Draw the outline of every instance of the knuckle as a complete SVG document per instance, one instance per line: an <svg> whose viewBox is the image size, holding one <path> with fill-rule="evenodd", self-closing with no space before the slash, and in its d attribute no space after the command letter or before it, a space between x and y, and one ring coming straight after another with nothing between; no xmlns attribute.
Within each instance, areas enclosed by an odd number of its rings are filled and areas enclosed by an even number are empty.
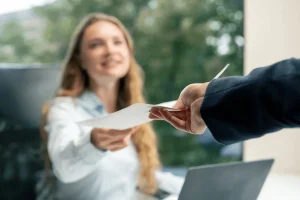
<svg viewBox="0 0 300 200"><path fill-rule="evenodd" d="M102 148L106 148L105 142L104 144L102 141L99 141L98 144L98 146Z"/></svg>
<svg viewBox="0 0 300 200"><path fill-rule="evenodd" d="M121 143L122 145L127 146L129 145L129 139L125 138L124 137Z"/></svg>

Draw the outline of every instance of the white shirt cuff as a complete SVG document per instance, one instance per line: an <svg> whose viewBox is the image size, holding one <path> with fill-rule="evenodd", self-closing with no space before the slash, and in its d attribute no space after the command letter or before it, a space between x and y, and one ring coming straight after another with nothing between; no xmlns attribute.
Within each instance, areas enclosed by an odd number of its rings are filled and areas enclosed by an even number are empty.
<svg viewBox="0 0 300 200"><path fill-rule="evenodd" d="M172 194L179 194L184 183L184 178L176 176L171 173L168 172L156 171L156 177L158 182L158 186L159 188Z"/></svg>

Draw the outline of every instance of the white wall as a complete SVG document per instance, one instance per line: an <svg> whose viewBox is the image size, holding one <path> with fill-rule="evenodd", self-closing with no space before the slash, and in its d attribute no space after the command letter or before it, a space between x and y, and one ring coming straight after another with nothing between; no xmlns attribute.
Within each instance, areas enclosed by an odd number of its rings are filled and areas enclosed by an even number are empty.
<svg viewBox="0 0 300 200"><path fill-rule="evenodd" d="M260 66L265 66L286 58L295 57L300 58L300 0L245 0L245 25L244 29L245 35L244 74L248 74L253 69ZM272 172L294 174L300 174L300 129L286 129L274 134L268 135L261 138L248 141L244 143L244 159L248 161L257 159L274 157L276 160Z"/></svg>

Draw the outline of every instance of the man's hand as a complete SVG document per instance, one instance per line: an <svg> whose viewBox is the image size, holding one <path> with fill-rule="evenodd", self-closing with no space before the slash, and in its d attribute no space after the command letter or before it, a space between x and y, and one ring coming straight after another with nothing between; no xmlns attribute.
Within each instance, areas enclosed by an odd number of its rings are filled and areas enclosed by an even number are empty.
<svg viewBox="0 0 300 200"><path fill-rule="evenodd" d="M91 142L95 147L100 149L102 150L106 149L112 151L116 151L124 148L128 146L132 135L134 133L137 131L138 127L133 127L135 128L131 128L123 130L104 129L98 128L94 128L91 133Z"/></svg>
<svg viewBox="0 0 300 200"><path fill-rule="evenodd" d="M204 121L201 116L200 111L201 105L205 95L206 89L209 83L205 83L201 84L193 84L189 85L183 89L177 101L173 107L180 110L175 111L170 109L159 107L153 107L150 111L149 118L157 120L164 120L168 122L176 128L180 130L194 134L201 134L206 130L206 125Z"/></svg>

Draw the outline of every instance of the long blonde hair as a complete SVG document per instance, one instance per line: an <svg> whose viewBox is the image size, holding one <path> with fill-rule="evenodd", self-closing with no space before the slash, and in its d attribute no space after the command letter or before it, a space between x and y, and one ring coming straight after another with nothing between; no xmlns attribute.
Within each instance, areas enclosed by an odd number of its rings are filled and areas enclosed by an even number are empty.
<svg viewBox="0 0 300 200"><path fill-rule="evenodd" d="M117 25L124 34L128 47L131 53L131 59L129 71L125 77L120 80L120 86L118 96L117 108L121 109L135 103L141 103L145 102L143 94L143 89L142 70L135 60L134 55L133 42L131 36L121 22L115 17L100 13L95 13L87 16L79 25L73 34L65 60L63 65L64 69L62 80L57 96L70 96L75 97L79 95L84 89L88 88L89 78L86 72L82 69L77 57L79 53L80 45L84 32L89 26L99 21L107 21ZM149 124L146 124L141 126L135 134L133 134L133 140L141 165L138 184L140 189L145 192L151 194L155 193L157 190L157 184L155 176L155 172L160 165L160 163L157 148L157 141L156 136L152 128ZM46 149L47 143L47 134L44 130L48 109L47 103L43 109L43 116L44 116L41 128L41 133L45 155L45 168L47 169L51 168L51 163Z"/></svg>

